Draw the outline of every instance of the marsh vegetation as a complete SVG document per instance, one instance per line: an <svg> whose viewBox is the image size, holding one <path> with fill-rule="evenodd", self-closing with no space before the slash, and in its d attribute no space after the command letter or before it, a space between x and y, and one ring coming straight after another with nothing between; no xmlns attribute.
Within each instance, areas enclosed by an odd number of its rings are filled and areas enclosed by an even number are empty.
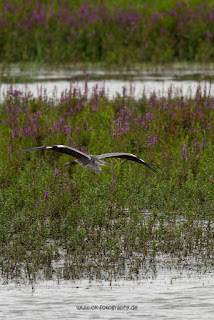
<svg viewBox="0 0 214 320"><path fill-rule="evenodd" d="M1 185L0 196L1 205L0 220L0 267L4 279L24 278L34 280L41 275L46 278L56 277L67 279L75 279L85 277L92 279L142 278L149 268L161 257L166 257L165 263L192 265L193 261L199 268L213 265L214 174L213 155L214 131L214 99L210 92L199 86L194 96L186 97L181 92L176 94L169 90L167 97L159 96L154 91L149 98L143 95L137 100L124 89L122 94L110 99L103 88L94 87L93 93L89 95L86 79L84 91L72 86L64 91L59 99L47 97L44 92L36 98L10 87L0 109L0 144L0 181ZM35 146L65 144L93 154L116 151L130 152L138 155L158 171L154 173L141 165L114 159L111 167L105 167L98 176L92 171L76 166L63 168L63 164L71 157L48 151L35 152L17 155L19 151Z"/></svg>

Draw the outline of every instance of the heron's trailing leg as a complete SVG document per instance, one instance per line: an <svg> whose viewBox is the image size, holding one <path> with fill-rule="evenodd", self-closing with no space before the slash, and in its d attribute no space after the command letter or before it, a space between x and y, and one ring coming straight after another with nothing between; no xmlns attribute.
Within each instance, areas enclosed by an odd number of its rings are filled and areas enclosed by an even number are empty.
<svg viewBox="0 0 214 320"><path fill-rule="evenodd" d="M74 161L65 163L63 166L64 167L70 165L76 165L77 163L75 159Z"/></svg>

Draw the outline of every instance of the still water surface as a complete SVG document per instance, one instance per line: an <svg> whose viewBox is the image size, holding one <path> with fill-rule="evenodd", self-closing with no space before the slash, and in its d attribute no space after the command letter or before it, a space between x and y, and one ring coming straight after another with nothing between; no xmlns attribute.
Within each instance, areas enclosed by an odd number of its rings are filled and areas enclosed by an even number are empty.
<svg viewBox="0 0 214 320"><path fill-rule="evenodd" d="M109 72L97 69L91 69L84 71L76 69L71 70L69 69L52 70L48 69L22 71L18 68L13 67L8 75L3 73L2 81L0 84L0 101L2 101L5 94L10 87L9 79L13 79L13 88L25 92L31 91L35 97L41 94L45 89L48 97L52 97L54 92L55 98L59 98L64 90L69 90L70 86L79 88L83 93L85 89L85 79L88 79L87 85L89 95L92 93L94 88L98 85L98 91L105 88L105 93L111 98L115 97L118 93L122 95L124 86L127 90L127 93L132 95L137 98L141 97L143 93L148 97L155 91L156 95L162 96L167 95L170 88L174 94L181 94L186 96L195 95L199 82L203 90L206 83L206 91L210 90L214 94L214 85L211 80L214 78L214 68L198 68L189 70L187 69L157 69L141 70L137 72L133 71L127 71L123 72L117 70Z"/></svg>
<svg viewBox="0 0 214 320"><path fill-rule="evenodd" d="M171 88L174 95L194 96L196 92L199 82L195 81L174 81L164 80L158 81L154 80L140 81L136 80L131 82L127 80L109 80L101 81L89 80L87 84L88 86L88 93L90 96L94 89L98 85L98 92L104 88L106 93L109 98L114 98L118 93L122 95L124 86L126 89L129 95L130 91L135 98L140 98L144 94L148 97L155 92L157 96L166 96ZM13 90L19 90L25 93L30 91L35 98L45 91L48 97L52 97L54 93L55 98L60 98L63 91L70 89L71 83L73 88L77 88L83 93L85 89L85 80L77 81L65 81L57 80L55 81L45 81L25 84L21 83L17 83L13 85ZM0 100L1 102L6 92L9 90L10 86L9 84L3 83L0 89ZM214 93L214 84L209 85L204 81L200 82L203 91L206 83L206 91L211 90L212 93Z"/></svg>
<svg viewBox="0 0 214 320"><path fill-rule="evenodd" d="M5 285L0 285L0 319L16 320L33 319L132 319L214 319L214 272L202 274L194 271L182 271L181 273L176 270L159 269L156 278L152 278L139 281L130 281L122 280L111 283L102 281L98 282L94 281L90 282L85 280L79 281L63 281L58 284L53 281L48 281L37 283L32 291L31 285L19 285L15 284Z"/></svg>

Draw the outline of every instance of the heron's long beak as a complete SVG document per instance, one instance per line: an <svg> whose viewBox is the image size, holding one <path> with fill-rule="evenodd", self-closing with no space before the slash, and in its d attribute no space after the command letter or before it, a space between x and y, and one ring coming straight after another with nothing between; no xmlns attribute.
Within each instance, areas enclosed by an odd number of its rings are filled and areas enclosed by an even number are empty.
<svg viewBox="0 0 214 320"><path fill-rule="evenodd" d="M100 161L100 165L105 166L112 166L112 164L110 164L102 160Z"/></svg>

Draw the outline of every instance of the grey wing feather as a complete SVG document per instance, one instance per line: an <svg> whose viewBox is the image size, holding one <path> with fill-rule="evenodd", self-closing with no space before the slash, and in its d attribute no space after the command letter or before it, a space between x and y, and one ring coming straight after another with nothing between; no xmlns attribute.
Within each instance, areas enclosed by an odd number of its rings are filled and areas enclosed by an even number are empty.
<svg viewBox="0 0 214 320"><path fill-rule="evenodd" d="M96 156L99 158L97 159L112 158L122 158L132 161L140 163L144 165L153 171L156 172L156 170L154 169L143 160L132 154L128 153L123 153L118 152L114 153L107 153Z"/></svg>
<svg viewBox="0 0 214 320"><path fill-rule="evenodd" d="M43 146L27 149L20 152L19 153L19 154L23 152L33 151L45 149L48 149L62 153L70 155L76 158L83 158L90 159L90 156L74 148L63 145L55 145L51 146Z"/></svg>

